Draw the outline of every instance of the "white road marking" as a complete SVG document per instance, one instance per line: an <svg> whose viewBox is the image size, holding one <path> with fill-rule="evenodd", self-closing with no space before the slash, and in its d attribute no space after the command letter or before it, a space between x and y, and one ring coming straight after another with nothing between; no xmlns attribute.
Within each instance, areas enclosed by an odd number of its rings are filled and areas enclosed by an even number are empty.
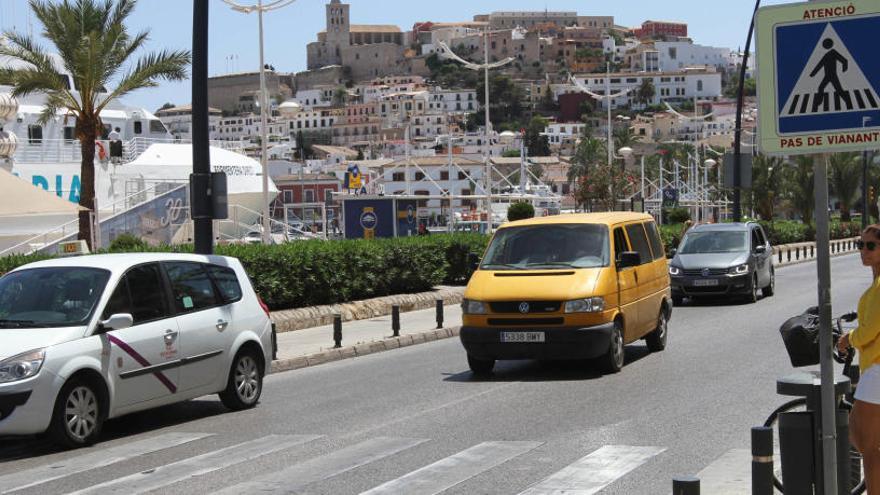
<svg viewBox="0 0 880 495"><path fill-rule="evenodd" d="M0 477L0 493L6 493L31 487L76 474L107 466L147 454L167 449L207 437L213 435L204 433L167 433L150 438L108 448L99 445L86 449L79 450L73 457Z"/></svg>
<svg viewBox="0 0 880 495"><path fill-rule="evenodd" d="M169 464L97 485L73 493L78 495L87 494L114 494L133 495L147 492L198 476L217 471L227 467L322 438L320 435L270 435Z"/></svg>
<svg viewBox="0 0 880 495"><path fill-rule="evenodd" d="M258 493L263 494L292 494L312 483L322 481L400 452L428 441L427 439L393 438L380 437L362 442L357 444L292 466L280 472L266 476L264 480L241 483L216 493L215 495L248 494Z"/></svg>
<svg viewBox="0 0 880 495"><path fill-rule="evenodd" d="M540 446L542 442L509 441L483 442L482 443L436 462L372 489L361 495L395 494L418 495L435 495L490 469Z"/></svg>
<svg viewBox="0 0 880 495"><path fill-rule="evenodd" d="M624 446L606 445L559 471L519 495L590 495L594 494L641 465L651 458L663 452L666 448L654 447Z"/></svg>
<svg viewBox="0 0 880 495"><path fill-rule="evenodd" d="M752 455L750 449L732 449L714 461L695 476L700 479L701 491L715 495L737 495L751 492L751 469Z"/></svg>

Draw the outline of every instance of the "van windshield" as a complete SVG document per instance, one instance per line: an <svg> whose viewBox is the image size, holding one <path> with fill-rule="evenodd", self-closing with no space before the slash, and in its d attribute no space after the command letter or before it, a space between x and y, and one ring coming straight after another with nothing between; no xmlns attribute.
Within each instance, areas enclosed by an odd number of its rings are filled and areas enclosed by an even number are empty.
<svg viewBox="0 0 880 495"><path fill-rule="evenodd" d="M86 325L91 317L110 276L110 272L102 269L79 267L53 267L29 269L10 273L0 278L0 330L8 328L28 328L65 327Z"/></svg>
<svg viewBox="0 0 880 495"><path fill-rule="evenodd" d="M747 232L741 231L707 231L703 232L689 232L685 236L678 251L681 254L699 254L722 253L731 253L748 251L748 239Z"/></svg>
<svg viewBox="0 0 880 495"><path fill-rule="evenodd" d="M609 252L608 229L605 225L585 224L548 224L500 229L492 239L480 268L488 270L556 269L601 267L609 265Z"/></svg>

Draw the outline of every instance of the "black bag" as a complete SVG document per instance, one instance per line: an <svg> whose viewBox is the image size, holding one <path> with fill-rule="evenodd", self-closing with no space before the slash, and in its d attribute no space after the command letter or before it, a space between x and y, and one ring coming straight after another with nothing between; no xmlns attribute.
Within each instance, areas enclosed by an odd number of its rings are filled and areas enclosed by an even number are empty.
<svg viewBox="0 0 880 495"><path fill-rule="evenodd" d="M793 367L802 367L820 364L819 335L819 321L817 308L811 307L803 314L790 318L782 324L779 330Z"/></svg>

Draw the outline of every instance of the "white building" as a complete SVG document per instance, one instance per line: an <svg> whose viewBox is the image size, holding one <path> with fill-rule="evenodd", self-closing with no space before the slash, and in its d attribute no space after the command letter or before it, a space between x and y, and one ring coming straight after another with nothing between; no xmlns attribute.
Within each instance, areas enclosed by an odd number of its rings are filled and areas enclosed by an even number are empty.
<svg viewBox="0 0 880 495"><path fill-rule="evenodd" d="M355 93L359 95L364 103L370 103L379 101L390 95L400 93L411 93L426 90L427 88L423 78L419 76L389 76L387 77L375 79L367 83L355 85Z"/></svg>
<svg viewBox="0 0 880 495"><path fill-rule="evenodd" d="M259 115L253 114L245 114L247 115L224 117L220 118L217 124L215 133L212 133L212 139L227 141L243 141L258 142L261 132L261 119ZM268 123L267 135L271 138L286 138L288 134L286 125L271 118Z"/></svg>
<svg viewBox="0 0 880 495"><path fill-rule="evenodd" d="M455 156L453 158L453 166L450 170L448 156L411 158L409 167L410 193L419 196L440 196L451 190L454 196L465 196L483 193L480 188L485 169L481 161ZM406 193L407 177L406 159L401 159L385 165L382 169L382 181L385 195L398 195ZM426 199L419 202L419 207L438 214L449 206L448 200ZM451 203L456 211L467 210L477 205L477 200L460 198Z"/></svg>
<svg viewBox="0 0 880 495"><path fill-rule="evenodd" d="M335 87L323 87L321 88L317 88L297 91L295 96L293 99L303 107L303 109L310 110L317 108L326 108L331 106L332 104L333 95L336 89Z"/></svg>
<svg viewBox="0 0 880 495"><path fill-rule="evenodd" d="M657 73L610 73L610 82L605 80L609 77L604 74L583 74L575 76L576 81L590 91L603 96L606 90L606 83L610 84L610 92L614 94L626 90L631 90L628 94L611 100L612 108L629 105L640 105L634 101L639 87L645 79L651 80L655 90L654 97L650 104L660 104L664 101L679 101L690 100L694 98L716 100L722 95L721 73L710 68L704 69ZM578 88L571 84L562 84L552 86L556 99L561 94L580 92ZM607 101L603 99L600 104L604 109Z"/></svg>
<svg viewBox="0 0 880 495"><path fill-rule="evenodd" d="M172 135L177 139L188 140L192 140L192 109L191 105L184 105L157 111L156 115ZM218 139L217 133L222 114L221 110L213 108L209 108L209 131L210 139Z"/></svg>
<svg viewBox="0 0 880 495"><path fill-rule="evenodd" d="M583 131L586 126L584 123L550 123L545 129L546 136L548 139L548 143L552 146L567 146L575 143L577 139L583 135Z"/></svg>
<svg viewBox="0 0 880 495"><path fill-rule="evenodd" d="M719 48L695 44L689 41L676 41L672 42L656 41L654 47L658 54L659 72L671 72L690 67L707 66L712 66L724 71L729 65L731 49Z"/></svg>
<svg viewBox="0 0 880 495"><path fill-rule="evenodd" d="M437 87L430 91L428 103L428 112L468 113L479 111L480 106L477 100L476 90L472 89L446 90Z"/></svg>

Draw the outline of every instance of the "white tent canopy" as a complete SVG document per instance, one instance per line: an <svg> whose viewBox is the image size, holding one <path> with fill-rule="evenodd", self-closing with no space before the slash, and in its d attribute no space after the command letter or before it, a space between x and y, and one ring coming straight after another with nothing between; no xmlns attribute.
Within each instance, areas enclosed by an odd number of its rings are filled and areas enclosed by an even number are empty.
<svg viewBox="0 0 880 495"><path fill-rule="evenodd" d="M69 215L74 219L78 211L85 209L54 194L32 185L4 170L0 169L0 207L0 217L24 217L34 215ZM27 218L21 218L22 222L27 222Z"/></svg>

